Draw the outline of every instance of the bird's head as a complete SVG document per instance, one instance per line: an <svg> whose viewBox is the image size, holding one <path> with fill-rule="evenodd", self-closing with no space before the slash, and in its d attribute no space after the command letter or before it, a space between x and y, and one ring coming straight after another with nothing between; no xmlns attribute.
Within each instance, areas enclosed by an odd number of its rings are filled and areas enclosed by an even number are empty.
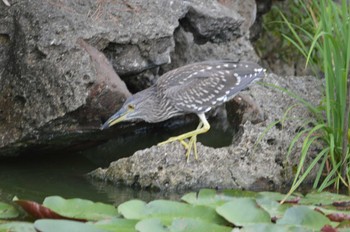
<svg viewBox="0 0 350 232"><path fill-rule="evenodd" d="M145 109L149 103L147 100L150 96L152 92L150 88L135 94L131 96L126 100L121 108L104 123L101 127L101 129L105 129L110 127L122 121L134 121L142 119L144 119L143 117Z"/></svg>

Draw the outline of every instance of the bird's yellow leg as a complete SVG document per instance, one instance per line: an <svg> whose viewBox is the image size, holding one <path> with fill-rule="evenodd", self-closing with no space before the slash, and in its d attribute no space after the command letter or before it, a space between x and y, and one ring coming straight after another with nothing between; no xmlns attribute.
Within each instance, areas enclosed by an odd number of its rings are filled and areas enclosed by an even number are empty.
<svg viewBox="0 0 350 232"><path fill-rule="evenodd" d="M187 150L186 154L187 160L188 162L189 160L190 153L192 149L192 145L193 146L194 150L195 159L198 159L196 143L197 141L197 135L193 135L190 139L190 140L187 147L185 145L185 147ZM201 120L199 124L200 125L198 125L196 130L198 130L203 127L203 123Z"/></svg>
<svg viewBox="0 0 350 232"><path fill-rule="evenodd" d="M188 132L178 136L172 137L165 141L158 144L158 145L162 145L170 142L179 141L184 145L187 150L186 155L187 159L188 159L193 145L194 147L194 151L196 159L197 159L197 149L196 147L197 135L200 134L207 132L210 128L210 126L203 112L202 114L198 114L199 119L200 117L200 122L198 126L195 130ZM189 138L191 138L190 139L189 143L184 142L184 140Z"/></svg>

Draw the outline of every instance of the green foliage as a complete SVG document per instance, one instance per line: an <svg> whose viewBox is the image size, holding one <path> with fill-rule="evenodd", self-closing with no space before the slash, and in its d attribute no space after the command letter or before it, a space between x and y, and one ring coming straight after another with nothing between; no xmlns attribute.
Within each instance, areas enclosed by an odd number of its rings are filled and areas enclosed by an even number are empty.
<svg viewBox="0 0 350 232"><path fill-rule="evenodd" d="M17 210L12 205L0 202L0 219L7 219L14 218L18 217L19 214Z"/></svg>
<svg viewBox="0 0 350 232"><path fill-rule="evenodd" d="M106 231L117 232L134 232L136 224L140 221L136 220L133 220L121 218L114 218L112 219L102 220L92 224L97 227Z"/></svg>
<svg viewBox="0 0 350 232"><path fill-rule="evenodd" d="M64 199L56 196L45 198L46 207L38 207L39 203L30 205L36 208L23 208L34 217L34 223L20 221L6 220L0 221L0 231L41 231L45 232L66 231L87 231L96 232L101 231L127 232L142 231L146 232L150 231L154 232L211 231L225 232L232 231L325 231L343 231L339 228L349 227L350 212L348 208L350 197L331 193L310 193L305 196L294 194L289 196L286 203L280 203L285 196L279 193L269 192L253 193L248 191L234 190L228 190L221 192L208 189L204 189L198 192L189 193L182 197L188 203L166 200L155 200L148 203L138 200L131 200L121 204L117 207L107 204L100 208L101 203L96 203L81 199ZM90 217L91 205L95 205L99 215L109 215L107 219ZM65 215L65 218L48 219L52 214ZM53 211L46 214L40 211L49 209ZM23 200L17 200L16 203L31 202ZM81 216L76 215L85 215L87 220L81 220ZM90 212L76 213L85 209ZM118 207L119 214L110 212L116 212ZM20 218L24 217L17 211Z"/></svg>
<svg viewBox="0 0 350 232"><path fill-rule="evenodd" d="M87 220L99 220L116 217L118 213L114 206L102 203L96 203L88 200L78 199L80 198L72 199L65 199L61 197L57 196L46 197L42 205L48 208L62 216L71 218Z"/></svg>
<svg viewBox="0 0 350 232"><path fill-rule="evenodd" d="M237 226L243 226L256 223L268 223L272 221L269 214L257 204L256 200L251 198L235 198L221 206L216 208L217 213L222 216L228 221L232 223Z"/></svg>
<svg viewBox="0 0 350 232"><path fill-rule="evenodd" d="M104 232L105 230L100 229L90 224L75 221L67 220L59 219L61 220L45 219L39 219L41 220L37 220L34 224L35 229L42 232L61 232L65 231L76 232L83 232L81 231L88 232Z"/></svg>
<svg viewBox="0 0 350 232"><path fill-rule="evenodd" d="M340 4L336 3L331 0L311 0L307 1L297 0L293 3L299 10L295 17L290 17L291 13L284 14L280 10L279 14L282 19L284 27L283 37L288 43L293 45L306 58L306 63L315 68L312 70L321 70L325 77L325 87L324 92L325 96L318 107L304 101L299 101L311 110L309 111L314 114L315 122L312 128L307 127L298 133L292 141L287 156L291 153L292 149L298 140L303 140L299 164L296 171L295 178L289 193L294 192L318 164L320 165L314 181L313 187L321 191L326 188L332 186L338 189L343 185L350 189L349 166L350 161L348 140L349 128L348 121L350 104L348 76L349 72L350 52L350 18L349 7L346 0L342 0ZM314 144L321 142L324 146L313 159L311 163L306 166L306 161L310 151ZM294 19L301 15L304 22L298 22Z"/></svg>
<svg viewBox="0 0 350 232"><path fill-rule="evenodd" d="M290 64L296 63L302 56L300 56L300 51L303 50L302 54L306 55L304 51L306 48L311 46L312 40L312 36L315 32L315 29L312 16L307 6L313 7L313 1L306 1L309 5L306 5L304 1L296 0L288 0L280 3L276 2L273 5L271 9L263 18L263 30L259 39L255 43L255 47L260 57L277 59ZM319 57L317 53L312 53L312 59L316 64L319 60ZM288 39L294 36L294 33L300 35L296 40L302 43L298 44L294 40ZM295 47L301 48L301 50L296 50ZM316 66L311 66L315 71ZM291 31L289 27L294 28ZM281 51L276 53L276 50ZM286 22L288 22L287 27Z"/></svg>
<svg viewBox="0 0 350 232"><path fill-rule="evenodd" d="M193 205L177 202L166 200L155 200L147 204L145 203L141 204L141 201L136 200L132 200L121 204L118 208L118 210L125 218L130 219L158 218L161 218L165 223L170 222L173 218L182 217L191 218L195 219L200 217L201 220L212 223L222 224L226 222L217 214L213 208L202 205Z"/></svg>
<svg viewBox="0 0 350 232"><path fill-rule="evenodd" d="M319 231L326 225L330 225L330 220L325 216L318 212L306 206L297 206L289 208L284 215L281 219L277 221L277 224L284 225L301 225L306 227L310 229L315 229Z"/></svg>
<svg viewBox="0 0 350 232"><path fill-rule="evenodd" d="M198 232L207 231L224 232L228 232L232 231L232 227L223 226L211 223L206 222L202 220L195 219L189 218L176 218L172 221L170 225L165 225L160 219L156 218L149 218L140 221L135 227L137 231L144 232L178 232L185 231Z"/></svg>
<svg viewBox="0 0 350 232"><path fill-rule="evenodd" d="M34 227L33 223L25 222L21 222L17 221L15 222L8 222L1 224L1 221L0 224L0 230L1 232L5 231L14 232L36 232L35 228Z"/></svg>

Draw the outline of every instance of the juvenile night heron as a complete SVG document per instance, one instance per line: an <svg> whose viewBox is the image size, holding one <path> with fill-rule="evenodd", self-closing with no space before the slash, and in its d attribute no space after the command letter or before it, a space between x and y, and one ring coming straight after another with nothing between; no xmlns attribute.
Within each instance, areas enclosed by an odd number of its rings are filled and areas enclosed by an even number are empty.
<svg viewBox="0 0 350 232"><path fill-rule="evenodd" d="M230 60L217 60L215 61L208 61L190 64L170 71L159 77L154 85L133 95L126 100L121 109L108 119L101 128L102 130L122 121L127 121L142 120L152 123L160 122L175 116L193 113L197 114L200 120L198 127L194 130L172 138L158 144L159 145L175 141L180 141L187 148L186 156L188 160L192 147L196 159L198 158L196 145L197 135L206 132L211 128L206 118L205 113L231 99L238 93L252 83L265 76L265 70L257 64L250 62L242 62L238 63ZM186 143L185 139L190 139Z"/></svg>

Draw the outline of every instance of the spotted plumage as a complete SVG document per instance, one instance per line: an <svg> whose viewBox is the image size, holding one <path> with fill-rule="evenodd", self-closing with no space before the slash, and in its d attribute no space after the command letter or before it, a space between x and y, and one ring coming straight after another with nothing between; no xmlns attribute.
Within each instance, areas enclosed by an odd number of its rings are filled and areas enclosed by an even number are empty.
<svg viewBox="0 0 350 232"><path fill-rule="evenodd" d="M245 88L251 83L263 77L264 75L264 69L252 62L244 62L238 63L231 61L219 60L221 61L209 61L192 64L184 66L169 72L160 77L155 85L157 88L158 97L163 99L170 100L177 109L189 113L198 113L207 112L214 107L223 103L233 98L238 93Z"/></svg>

